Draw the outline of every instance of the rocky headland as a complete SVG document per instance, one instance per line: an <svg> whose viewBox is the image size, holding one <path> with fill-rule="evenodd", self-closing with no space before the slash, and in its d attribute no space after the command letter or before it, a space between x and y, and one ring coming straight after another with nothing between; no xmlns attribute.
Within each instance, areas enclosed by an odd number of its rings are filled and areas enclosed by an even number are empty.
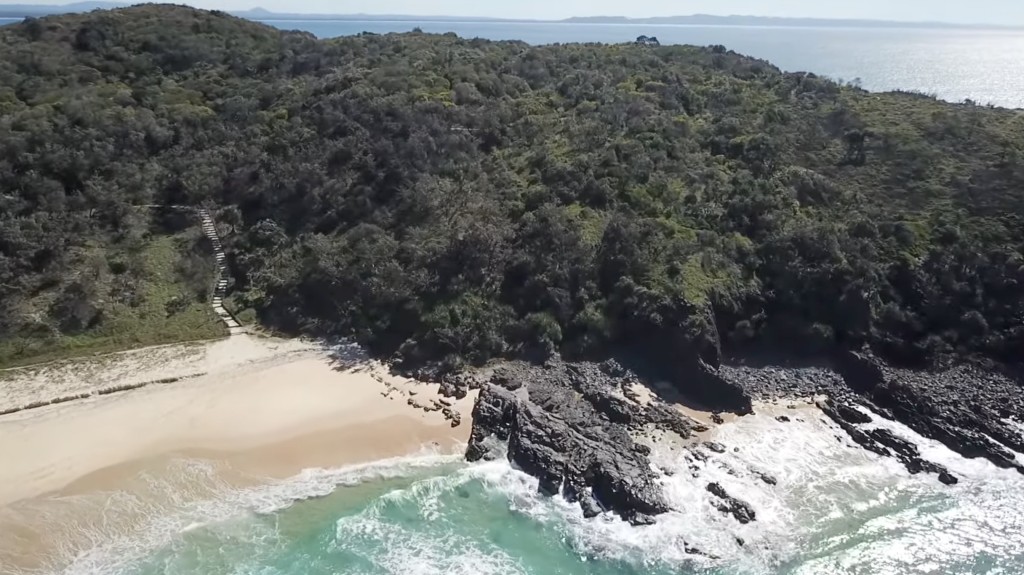
<svg viewBox="0 0 1024 575"><path fill-rule="evenodd" d="M521 362L510 363L496 370L490 381L482 390L473 412L473 430L466 457L472 461L501 455L503 448L491 439L507 442L507 458L521 469L540 479L540 489L552 495L561 494L571 501L578 501L586 516L594 516L606 510L614 511L634 524L650 523L653 516L670 510L649 460L650 448L634 439L634 434L642 432L650 425L688 438L701 425L658 401L644 402L629 398L626 390L638 381L636 376L613 361L598 364L552 361L539 366Z"/></svg>
<svg viewBox="0 0 1024 575"><path fill-rule="evenodd" d="M540 479L540 490L578 503L588 518L608 510L637 525L651 523L660 514L670 510L659 479L665 472L652 463L648 443L653 431L675 434L692 458L702 459L730 448L698 437L708 426L724 421L721 414L749 415L760 402L791 404L814 402L835 429L866 450L900 461L910 473L933 473L938 481L951 486L960 480L948 469L923 457L917 445L878 425L877 417L896 421L968 458L985 458L1000 467L1024 471L1024 463L1013 454L1024 450L1024 395L1019 381L997 371L965 366L942 371L921 371L893 368L868 352L843 352L814 365L754 366L728 362L715 368L701 361L691 380L684 378L670 383L673 394L665 394L665 383L655 384L613 360L600 363L551 360L539 365L520 361L505 363L485 374L447 378L441 392L459 396L469 387L482 389L473 413L473 431L466 455L470 461L504 456L522 470ZM721 511L744 523L757 520L755 510L714 482L706 485ZM686 416L675 402L687 395L692 380L699 380L701 398L715 407L707 424ZM760 475L771 486L775 481L769 470Z"/></svg>

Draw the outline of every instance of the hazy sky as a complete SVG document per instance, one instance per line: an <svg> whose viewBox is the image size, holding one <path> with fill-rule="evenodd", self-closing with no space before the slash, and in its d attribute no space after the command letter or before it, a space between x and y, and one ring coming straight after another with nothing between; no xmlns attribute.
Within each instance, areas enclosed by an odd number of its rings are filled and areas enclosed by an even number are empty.
<svg viewBox="0 0 1024 575"><path fill-rule="evenodd" d="M503 0L183 0L176 1L202 7L232 10L260 7L279 12L405 14L512 17L545 19L593 15L617 15L634 17L680 15L699 13L727 15L731 14L836 18L863 18L914 21L939 21L963 23L992 23L1010 25L1024 25L1024 0ZM51 4L61 0L28 0L28 3ZM1 4L20 0L0 0Z"/></svg>

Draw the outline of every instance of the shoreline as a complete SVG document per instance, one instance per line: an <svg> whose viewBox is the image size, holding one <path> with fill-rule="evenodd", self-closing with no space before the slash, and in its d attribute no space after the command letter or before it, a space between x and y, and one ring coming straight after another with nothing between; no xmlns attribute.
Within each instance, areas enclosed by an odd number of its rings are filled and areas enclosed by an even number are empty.
<svg viewBox="0 0 1024 575"><path fill-rule="evenodd" d="M273 340L263 341L244 336L242 345L236 339L209 345L199 363L211 367L206 374L165 385L143 387L130 392L89 397L73 402L42 407L0 417L0 456L6 463L0 470L0 505L59 492L78 480L119 465L177 453L202 453L245 463L257 473L265 465L275 477L297 472L304 466L350 464L406 454L425 444L454 445L468 440L474 395L449 403L464 421L456 428L439 411L425 412L412 405L440 398L437 387L390 375L382 365L348 350L342 359L327 349L303 343ZM143 350L102 368L107 373L160 374L159 366L147 365L133 372L121 364L145 364L149 358ZM185 357L169 357L166 367L170 372L197 370L195 349ZM268 448L267 456L242 457L238 454ZM57 386L51 373L43 373L51 389Z"/></svg>
<svg viewBox="0 0 1024 575"><path fill-rule="evenodd" d="M383 364L369 359L355 347L330 348L297 340L279 340L242 335L201 346L190 345L139 350L97 362L64 363L4 380L0 406L17 399L86 393L86 398L0 416L0 539L0 564L32 569L67 561L66 553L88 550L88 539L69 525L103 525L107 503L122 497L136 498L150 506L210 496L195 482L178 476L180 462L196 462L215 470L204 482L235 490L265 486L293 478L310 469L337 469L412 455L425 450L450 454L467 443L472 425L471 414L476 392L458 401L442 398L437 386L391 375ZM166 378L180 378L172 384L144 386L129 392L96 395L98 389ZM146 513L118 519L125 529L142 528ZM181 378L182 372L203 372L201 376ZM450 419L456 413L461 421L456 428ZM154 491L154 480L168 490Z"/></svg>

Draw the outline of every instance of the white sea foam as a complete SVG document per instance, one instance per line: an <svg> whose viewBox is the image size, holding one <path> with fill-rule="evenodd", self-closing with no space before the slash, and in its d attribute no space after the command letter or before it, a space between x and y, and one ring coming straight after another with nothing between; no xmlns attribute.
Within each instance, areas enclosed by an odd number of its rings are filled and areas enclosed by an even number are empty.
<svg viewBox="0 0 1024 575"><path fill-rule="evenodd" d="M429 479L381 499L382 506L390 499L416 501L426 522L443 517L443 499L474 481L505 497L512 511L560 529L564 540L584 559L620 560L641 567L678 569L687 564L700 568L718 568L737 573L922 573L957 570L993 558L1017 558L1024 549L1024 530L1017 510L1024 508L1024 480L1016 472L1001 470L983 460L965 460L938 443L921 437L904 426L876 417L876 424L920 445L924 457L947 466L963 480L952 489L939 483L933 474L910 475L899 462L872 454L855 445L817 411L807 409L784 424L769 416L748 417L720 427L714 438L728 447L726 454L709 453L706 462L682 450L658 446L651 458L657 466L672 472L661 479L674 511L659 517L655 526L635 528L610 515L586 521L576 505L539 495L536 480L500 461L471 466L449 476ZM442 572L474 548L443 538L431 540L397 529L373 511L338 522L338 538L364 529L368 535L397 542L386 570L400 573L414 568L413 558L401 549L415 549L418 556L438 558L419 564L424 573ZM757 521L743 526L717 510L706 486L711 481L720 483L730 494L749 503L757 513ZM499 548L487 556L506 572L518 572ZM487 562L477 556L472 573L491 573ZM765 472L779 481L774 487L760 479ZM716 558L690 555L686 548L695 548ZM442 555L443 548L459 551Z"/></svg>
<svg viewBox="0 0 1024 575"><path fill-rule="evenodd" d="M126 572L157 550L181 540L181 535L215 525L220 536L232 537L231 529L238 529L237 538L255 542L273 540L277 534L252 518L271 514L299 501L326 496L339 487L407 476L461 461L458 455L442 455L425 450L416 455L333 469L308 469L289 479L243 489L233 488L221 480L215 467L207 461L176 460L167 472L141 477L149 486L145 499L127 491L74 497L66 503L84 508L95 507L110 518L82 526L74 548L60 549L49 572L67 575L110 575ZM121 517L143 517L142 523L135 521L129 530ZM55 515L53 521L68 521L63 515ZM73 525L64 527L68 531L76 530Z"/></svg>
<svg viewBox="0 0 1024 575"><path fill-rule="evenodd" d="M634 528L611 514L585 520L577 505L539 494L537 480L513 468L505 459L470 465L459 464L460 457L428 454L333 470L308 470L291 479L251 489L231 489L208 463L184 461L162 508L125 494L113 494L103 503L111 509L151 514L145 529L122 532L114 512L108 524L92 533L93 544L74 556L65 574L122 574L163 547L166 573L188 572L189 566L173 546L188 534L209 528L230 550L216 549L226 573L271 574L308 572L308 565L277 571L267 565L286 545L275 513L298 501L329 495L339 486L398 477L429 475L406 486L376 495L363 509L336 519L334 536L321 562L357 556L366 566L341 572L488 575L538 572L519 549L518 530L542 530L533 536L562 550L569 549L583 562L613 561L639 572L680 572L688 567L740 574L903 573L962 572L984 568L993 573L1010 561L1024 562L1024 525L1018 511L1024 508L1024 477L980 459L968 460L898 424L877 417L867 427L884 427L918 445L924 457L946 466L962 480L956 487L943 486L930 474L910 475L899 462L863 451L815 409L787 413L793 421L783 424L768 414L742 418L717 428L714 439L728 447L725 453L706 452L706 459L666 444L657 445L651 457L656 469L669 471L660 479L674 510L659 517L656 526ZM756 510L758 520L745 526L717 510L706 485L714 481ZM762 481L762 473L775 477L777 486ZM163 489L160 479L153 477L152 491ZM182 476L191 487L181 491ZM338 571L331 563L323 572Z"/></svg>

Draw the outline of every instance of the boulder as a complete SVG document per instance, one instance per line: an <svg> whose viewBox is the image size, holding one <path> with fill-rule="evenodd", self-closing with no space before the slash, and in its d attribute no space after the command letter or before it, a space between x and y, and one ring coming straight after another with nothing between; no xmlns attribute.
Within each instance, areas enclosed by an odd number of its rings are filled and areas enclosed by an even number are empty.
<svg viewBox="0 0 1024 575"><path fill-rule="evenodd" d="M736 520L743 524L747 524L756 520L756 514L749 504L729 495L721 485L713 482L706 486L706 490L721 500L715 506L724 513L733 515Z"/></svg>

